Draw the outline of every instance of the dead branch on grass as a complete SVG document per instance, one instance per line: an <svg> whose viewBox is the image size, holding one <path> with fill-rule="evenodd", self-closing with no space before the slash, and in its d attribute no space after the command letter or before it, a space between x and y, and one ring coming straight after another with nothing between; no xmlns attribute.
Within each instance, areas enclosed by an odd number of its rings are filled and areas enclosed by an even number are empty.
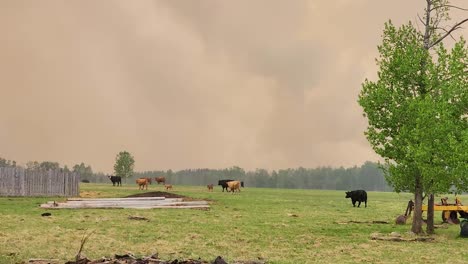
<svg viewBox="0 0 468 264"><path fill-rule="evenodd" d="M359 224L389 224L389 222L387 221L373 220L375 221L358 221L350 220L352 221L342 222L334 222L337 224L350 224L354 223Z"/></svg>
<svg viewBox="0 0 468 264"><path fill-rule="evenodd" d="M84 264L85 263L87 263L87 259L82 257L82 255L81 253L84 247L84 245L89 238L94 232L95 231L92 231L87 234L85 234L81 240L80 248L75 258L76 263L79 263L83 261L81 260L85 260Z"/></svg>
<svg viewBox="0 0 468 264"><path fill-rule="evenodd" d="M406 238L399 236L382 236L379 234L372 234L371 236L371 240L393 241L396 242L428 242L436 240L432 237L416 237Z"/></svg>

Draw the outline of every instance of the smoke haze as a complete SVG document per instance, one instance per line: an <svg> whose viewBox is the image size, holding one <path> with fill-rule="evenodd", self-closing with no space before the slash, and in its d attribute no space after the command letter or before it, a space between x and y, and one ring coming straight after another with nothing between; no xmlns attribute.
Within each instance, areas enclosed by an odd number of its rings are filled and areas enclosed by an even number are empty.
<svg viewBox="0 0 468 264"><path fill-rule="evenodd" d="M363 134L367 124L357 103L357 96L364 78L375 79L377 69L375 63L384 23L390 19L396 24L418 21L417 14L423 12L425 1L384 0L288 1L279 0L231 1L204 0L200 1L145 0L137 1L61 1L5 0L0 3L0 156L24 164L28 161L56 161L69 166L83 162L92 166L95 171L112 172L115 156L120 151L126 150L135 156L137 171L165 169L242 167L248 169L263 168L270 169L325 166L351 166L378 159ZM454 11L452 23L462 17ZM466 36L468 30L462 29L457 34ZM452 2L462 7L463 0Z"/></svg>

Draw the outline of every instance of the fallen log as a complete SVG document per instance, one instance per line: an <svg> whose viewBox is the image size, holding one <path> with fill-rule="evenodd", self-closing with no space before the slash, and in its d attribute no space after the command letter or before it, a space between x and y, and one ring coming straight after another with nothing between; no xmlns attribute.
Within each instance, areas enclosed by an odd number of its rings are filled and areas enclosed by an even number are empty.
<svg viewBox="0 0 468 264"><path fill-rule="evenodd" d="M385 236L375 235L371 235L371 240L393 241L398 242L426 242L433 241L436 240L432 237L415 237L407 238L396 236Z"/></svg>
<svg viewBox="0 0 468 264"><path fill-rule="evenodd" d="M29 259L28 262L28 264L58 264L60 263L58 259Z"/></svg>
<svg viewBox="0 0 468 264"><path fill-rule="evenodd" d="M342 222L334 222L337 224L350 224L354 223L359 224L389 224L389 222L387 221L382 221L378 220L372 221L358 221L350 220L352 221Z"/></svg>

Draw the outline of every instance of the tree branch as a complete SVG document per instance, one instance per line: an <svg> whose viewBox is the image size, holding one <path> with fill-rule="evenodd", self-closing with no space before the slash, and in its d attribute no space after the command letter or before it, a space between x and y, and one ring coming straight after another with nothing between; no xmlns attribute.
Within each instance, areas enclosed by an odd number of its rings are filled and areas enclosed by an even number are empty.
<svg viewBox="0 0 468 264"><path fill-rule="evenodd" d="M438 6L435 6L428 11L431 12L437 9L443 8L444 7L453 8L464 11L468 11L468 9L462 8L457 6L449 5L442 5Z"/></svg>
<svg viewBox="0 0 468 264"><path fill-rule="evenodd" d="M428 46L429 49L438 44L448 36L455 30L461 27L459 26L463 24L466 22L468 22L468 17L460 22L454 25L454 26L438 39Z"/></svg>
<svg viewBox="0 0 468 264"><path fill-rule="evenodd" d="M428 50L430 49L430 34L431 36L430 27L430 17L431 13L430 11L432 3L432 1L430 0L426 0L427 2L427 6L426 10L425 19L426 21L424 25L425 25L424 40L423 39L424 48Z"/></svg>
<svg viewBox="0 0 468 264"><path fill-rule="evenodd" d="M420 16L419 13L417 16L419 20L421 23L422 24L425 26L426 26L425 22L423 20Z"/></svg>
<svg viewBox="0 0 468 264"><path fill-rule="evenodd" d="M448 33L448 30L444 28L438 27L437 27L433 29L441 30L447 33ZM449 35L455 42L456 40L452 34L450 32Z"/></svg>

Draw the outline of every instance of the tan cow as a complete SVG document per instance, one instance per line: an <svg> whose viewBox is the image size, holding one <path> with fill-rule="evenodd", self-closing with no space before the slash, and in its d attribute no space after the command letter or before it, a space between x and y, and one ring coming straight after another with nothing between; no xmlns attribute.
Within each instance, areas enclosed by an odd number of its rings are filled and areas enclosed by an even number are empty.
<svg viewBox="0 0 468 264"><path fill-rule="evenodd" d="M209 184L207 185L208 191L213 191L213 184Z"/></svg>
<svg viewBox="0 0 468 264"><path fill-rule="evenodd" d="M140 178L136 180L137 185L138 183L139 189L140 190L144 190L146 186L146 189L147 191L148 187L149 182L147 178Z"/></svg>
<svg viewBox="0 0 468 264"><path fill-rule="evenodd" d="M240 190L241 182L239 181L229 181L231 182L227 182L228 187L234 194L235 190L237 190L240 192Z"/></svg>
<svg viewBox="0 0 468 264"><path fill-rule="evenodd" d="M172 191L173 186L170 184L166 185L164 185L166 189L167 190L171 189Z"/></svg>
<svg viewBox="0 0 468 264"><path fill-rule="evenodd" d="M156 177L155 180L159 186L160 183L165 184L166 180L167 179L163 176L161 177Z"/></svg>

